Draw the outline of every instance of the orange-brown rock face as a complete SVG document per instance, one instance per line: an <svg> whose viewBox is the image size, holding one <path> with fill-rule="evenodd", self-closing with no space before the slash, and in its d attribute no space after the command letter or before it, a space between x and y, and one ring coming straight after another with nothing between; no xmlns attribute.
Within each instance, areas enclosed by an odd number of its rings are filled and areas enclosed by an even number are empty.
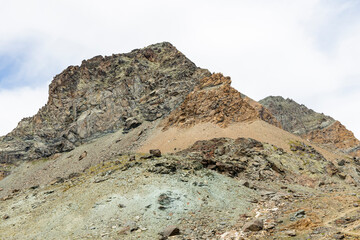
<svg viewBox="0 0 360 240"><path fill-rule="evenodd" d="M265 109L261 112L260 112L243 99L238 91L230 86L231 82L230 77L224 77L222 74L218 73L211 76L203 78L191 93L187 96L182 104L165 119L163 125L165 129L172 126L185 127L191 126L203 122L209 122L218 124L222 127L226 127L233 122L251 121L259 118L279 127L280 125L277 120Z"/></svg>
<svg viewBox="0 0 360 240"><path fill-rule="evenodd" d="M355 156L360 156L360 150L356 150L352 151L352 149L360 145L360 141L355 138L354 134L338 121L336 121L331 125L323 129L314 130L306 134L302 135L302 137L311 141L312 142L324 145L331 148L335 147L347 151L351 154Z"/></svg>

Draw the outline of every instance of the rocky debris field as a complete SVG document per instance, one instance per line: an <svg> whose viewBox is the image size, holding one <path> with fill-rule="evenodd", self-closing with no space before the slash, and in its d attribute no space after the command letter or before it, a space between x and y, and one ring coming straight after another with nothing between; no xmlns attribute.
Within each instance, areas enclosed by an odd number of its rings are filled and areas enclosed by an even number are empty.
<svg viewBox="0 0 360 240"><path fill-rule="evenodd" d="M65 178L57 178L46 184L35 185L26 189L14 189L0 200L1 219L0 230L2 239L53 239L240 239L358 239L360 222L358 215L360 199L356 187L359 181L355 178L351 184L340 174L349 163L331 164L325 159L317 157L316 151L303 144L292 153L288 153L271 145L251 139L242 138L236 139L219 138L206 141L199 141L189 148L174 154L163 154L156 149L147 154L119 154Z"/></svg>

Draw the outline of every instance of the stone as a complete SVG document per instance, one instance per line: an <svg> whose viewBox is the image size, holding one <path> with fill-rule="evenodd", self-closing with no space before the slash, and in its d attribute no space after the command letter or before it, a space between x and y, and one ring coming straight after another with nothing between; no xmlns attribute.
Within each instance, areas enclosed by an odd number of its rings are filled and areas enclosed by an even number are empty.
<svg viewBox="0 0 360 240"><path fill-rule="evenodd" d="M263 220L261 219L256 219L252 221L247 223L243 226L243 230L244 232L255 231L259 231L263 230L264 226Z"/></svg>
<svg viewBox="0 0 360 240"><path fill-rule="evenodd" d="M124 227L121 228L118 232L118 234L125 234L133 232L139 229L139 226L135 223L137 222L129 221L125 223Z"/></svg>
<svg viewBox="0 0 360 240"><path fill-rule="evenodd" d="M296 236L296 231L294 230L288 230L284 232L285 234L292 237Z"/></svg>
<svg viewBox="0 0 360 240"><path fill-rule="evenodd" d="M171 226L167 226L163 231L158 234L162 235L165 238L172 236L178 235L180 234L180 230L177 226L173 225L169 225Z"/></svg>
<svg viewBox="0 0 360 240"><path fill-rule="evenodd" d="M11 217L8 215L3 215L2 219L5 220L9 219Z"/></svg>
<svg viewBox="0 0 360 240"><path fill-rule="evenodd" d="M154 157L161 157L161 151L158 149L153 149L149 150L150 155L152 155Z"/></svg>
<svg viewBox="0 0 360 240"><path fill-rule="evenodd" d="M341 159L338 163L339 166L344 166L346 162L346 161L342 159L342 161Z"/></svg>
<svg viewBox="0 0 360 240"><path fill-rule="evenodd" d="M79 157L79 161L83 159L87 156L87 151L84 151Z"/></svg>
<svg viewBox="0 0 360 240"><path fill-rule="evenodd" d="M0 188L0 191L3 191L3 188Z"/></svg>
<svg viewBox="0 0 360 240"><path fill-rule="evenodd" d="M359 204L358 203L354 203L353 206L355 207L359 207Z"/></svg>
<svg viewBox="0 0 360 240"><path fill-rule="evenodd" d="M294 215L294 217L298 218L302 218L305 217L306 212L304 211L306 210L301 210L297 211Z"/></svg>

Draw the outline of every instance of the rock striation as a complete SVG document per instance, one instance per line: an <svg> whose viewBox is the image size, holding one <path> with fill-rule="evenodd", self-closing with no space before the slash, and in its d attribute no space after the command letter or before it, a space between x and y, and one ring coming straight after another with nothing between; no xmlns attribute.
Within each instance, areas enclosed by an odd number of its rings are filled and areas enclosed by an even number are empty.
<svg viewBox="0 0 360 240"><path fill-rule="evenodd" d="M175 126L178 127L190 127L198 123L207 122L218 124L222 127L226 127L233 122L251 121L257 119L261 119L280 128L280 123L275 119L267 109L263 108L256 108L243 98L237 90L231 87L231 81L230 77L225 77L220 73L216 73L202 79L192 92L188 94L183 103L164 120L164 129Z"/></svg>
<svg viewBox="0 0 360 240"><path fill-rule="evenodd" d="M305 105L299 104L290 99L285 99L280 96L271 96L259 101L263 105L269 110L282 125L283 129L300 136L314 143L320 144L322 146L335 151L338 150L354 156L360 156L360 141L355 138L354 134L338 121L329 116L327 116L322 113L318 113L306 107Z"/></svg>
<svg viewBox="0 0 360 240"><path fill-rule="evenodd" d="M84 60L80 66L71 66L55 77L49 87L49 96L47 104L39 110L35 116L23 119L13 131L0 139L0 162L12 162L18 160L27 160L49 156L55 153L68 151L90 140L110 132L123 128L125 132L132 128L137 127L145 121L154 121L167 115L178 106L201 79L210 75L209 71L198 67L169 43L165 42L152 45L142 49L136 49L129 53L109 56L97 56L88 60Z"/></svg>

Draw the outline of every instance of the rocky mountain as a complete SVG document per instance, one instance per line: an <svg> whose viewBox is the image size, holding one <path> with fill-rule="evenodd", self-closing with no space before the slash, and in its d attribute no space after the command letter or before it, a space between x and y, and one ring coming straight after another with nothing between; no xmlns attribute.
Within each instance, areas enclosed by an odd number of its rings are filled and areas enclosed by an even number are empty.
<svg viewBox="0 0 360 240"><path fill-rule="evenodd" d="M159 43L127 53L104 57L99 56L85 61L79 66L71 66L55 77L50 85L48 103L33 117L23 119L15 130L0 139L0 239L220 239L224 240L257 239L360 239L360 217L358 188L360 184L360 163L358 158L348 155L359 143L343 125L331 118L313 111L288 99L270 97L258 103L231 87L231 79L219 73L212 74L207 70L199 68L169 43Z"/></svg>
<svg viewBox="0 0 360 240"><path fill-rule="evenodd" d="M211 75L207 70L199 68L168 42L157 44L125 54L120 54L104 57L98 56L82 62L81 66L71 66L55 77L49 87L49 98L47 103L35 116L23 119L13 131L0 139L0 162L12 162L18 160L26 160L47 157L54 154L72 150L77 146L92 139L121 128L126 131L139 125L146 121L153 121L167 115L179 105L187 95L202 78Z"/></svg>
<svg viewBox="0 0 360 240"><path fill-rule="evenodd" d="M230 77L225 77L219 73L201 79L199 84L195 86L195 89L189 94L178 108L169 115L165 122L165 129L171 126L192 126L199 123L204 122L216 123L223 127L226 127L230 124L235 122L252 121L250 120L260 119L276 126L280 127L279 122L265 109L259 110L255 108L244 99L239 92L230 86L231 82Z"/></svg>
<svg viewBox="0 0 360 240"><path fill-rule="evenodd" d="M293 99L285 99L279 96L275 97L271 96L259 101L263 105L271 112L276 119L280 122L284 129L300 136L314 143L319 144L327 148L329 148L335 151L340 150L348 154L355 156L360 156L360 141L355 138L354 134L338 121L335 120L331 117L327 116L322 113L318 113L301 104L296 103Z"/></svg>

